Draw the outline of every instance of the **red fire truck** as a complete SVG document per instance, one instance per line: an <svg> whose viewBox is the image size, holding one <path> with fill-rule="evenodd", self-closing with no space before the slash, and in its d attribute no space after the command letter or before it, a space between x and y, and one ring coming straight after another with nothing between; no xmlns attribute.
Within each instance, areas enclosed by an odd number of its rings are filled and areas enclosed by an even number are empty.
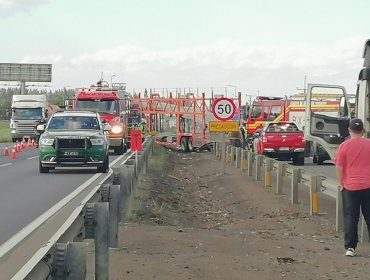
<svg viewBox="0 0 370 280"><path fill-rule="evenodd" d="M77 88L75 97L72 101L72 104L65 103L67 108L72 105L72 109L97 111L103 120L107 122L112 126L112 130L109 133L110 148L113 149L116 154L121 155L125 153L129 147L128 136L128 129L127 118L129 107L129 98L125 90L125 83L115 83L110 88L108 83L102 80L97 83L97 86L92 86L88 88Z"/></svg>
<svg viewBox="0 0 370 280"><path fill-rule="evenodd" d="M286 121L295 122L300 129L303 130L305 123L305 103L304 99L278 97L258 96L251 106L247 120L246 127L248 135L253 135L258 130L262 128L267 122L276 121ZM318 93L311 109L316 112L325 111L325 114L329 116L337 116L339 108L340 100L330 99L332 100L325 99L326 95L322 94L321 97Z"/></svg>

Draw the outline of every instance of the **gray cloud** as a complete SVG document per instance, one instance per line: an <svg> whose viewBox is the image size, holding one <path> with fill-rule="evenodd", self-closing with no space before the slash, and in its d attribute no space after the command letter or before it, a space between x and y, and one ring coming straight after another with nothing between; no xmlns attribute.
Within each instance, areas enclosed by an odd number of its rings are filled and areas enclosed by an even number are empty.
<svg viewBox="0 0 370 280"><path fill-rule="evenodd" d="M46 4L52 0L0 0L0 16L9 17L22 12L29 12L34 9L38 7Z"/></svg>

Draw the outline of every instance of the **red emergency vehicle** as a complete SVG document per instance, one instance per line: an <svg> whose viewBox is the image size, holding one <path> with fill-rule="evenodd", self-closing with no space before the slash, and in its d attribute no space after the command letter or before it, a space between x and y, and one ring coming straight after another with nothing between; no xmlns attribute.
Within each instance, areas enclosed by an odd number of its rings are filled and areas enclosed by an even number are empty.
<svg viewBox="0 0 370 280"><path fill-rule="evenodd" d="M262 128L267 122L278 121L287 121L296 123L300 130L303 130L305 123L305 101L301 99L278 97L258 96L251 106L247 117L246 128L249 136L253 135L258 130ZM316 112L324 110L326 115L330 115L337 116L338 114L340 102L339 100L326 100L317 98L319 99L313 101L312 109Z"/></svg>
<svg viewBox="0 0 370 280"><path fill-rule="evenodd" d="M126 152L129 147L128 136L128 127L127 118L129 107L129 99L125 89L125 83L115 84L110 88L108 83L102 80L97 83L97 86L92 86L88 88L77 88L75 97L72 101L72 107L73 109L97 111L103 120L107 122L112 126L112 130L109 133L109 140L110 148L113 149L116 154L121 155Z"/></svg>

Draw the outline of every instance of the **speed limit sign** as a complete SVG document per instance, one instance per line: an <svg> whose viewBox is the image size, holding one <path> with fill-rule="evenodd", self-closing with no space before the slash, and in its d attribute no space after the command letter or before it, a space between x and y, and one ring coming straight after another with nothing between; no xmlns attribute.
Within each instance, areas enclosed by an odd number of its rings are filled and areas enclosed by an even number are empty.
<svg viewBox="0 0 370 280"><path fill-rule="evenodd" d="M213 114L215 118L221 121L226 121L232 119L234 116L236 111L236 107L232 99L221 97L223 98L216 99L213 104L212 109Z"/></svg>

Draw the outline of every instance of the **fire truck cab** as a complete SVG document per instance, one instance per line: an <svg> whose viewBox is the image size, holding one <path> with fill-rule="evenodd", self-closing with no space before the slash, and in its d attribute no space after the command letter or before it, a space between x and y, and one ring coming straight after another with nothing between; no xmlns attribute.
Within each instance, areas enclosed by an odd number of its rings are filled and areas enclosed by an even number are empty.
<svg viewBox="0 0 370 280"><path fill-rule="evenodd" d="M128 138L128 129L127 118L129 106L129 99L125 89L125 84L121 84L118 86L110 88L108 83L102 80L97 83L97 86L92 86L88 88L77 88L75 97L72 101L72 108L80 110L89 110L98 112L104 122L111 124L112 129L109 133L109 145L110 149L114 149L115 154L121 155L125 153L129 147ZM67 108L69 104L66 103Z"/></svg>

